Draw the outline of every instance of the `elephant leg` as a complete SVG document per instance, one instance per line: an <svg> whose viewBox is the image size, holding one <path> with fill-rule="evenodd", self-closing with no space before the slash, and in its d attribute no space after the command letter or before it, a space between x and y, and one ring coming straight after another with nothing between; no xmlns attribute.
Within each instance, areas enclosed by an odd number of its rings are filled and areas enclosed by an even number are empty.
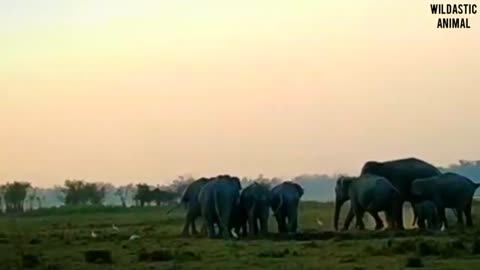
<svg viewBox="0 0 480 270"><path fill-rule="evenodd" d="M403 215L403 205L404 201L400 198L396 198L394 201L394 207L393 214L395 217L395 227L400 230L404 230Z"/></svg>
<svg viewBox="0 0 480 270"><path fill-rule="evenodd" d="M246 237L248 233L247 227L247 223L245 222L243 222L241 226L241 235L244 237Z"/></svg>
<svg viewBox="0 0 480 270"><path fill-rule="evenodd" d="M473 227L472 212L472 202L470 202L470 203L466 205L464 213L465 213L466 221L467 228L468 227Z"/></svg>
<svg viewBox="0 0 480 270"><path fill-rule="evenodd" d="M445 228L448 228L448 224L445 213L445 209L444 207L437 204L438 209L437 209L440 222L440 227L443 224Z"/></svg>
<svg viewBox="0 0 480 270"><path fill-rule="evenodd" d="M215 238L215 230L214 223L212 219L205 219L204 223L204 227L206 227L207 231L207 236L211 239Z"/></svg>
<svg viewBox="0 0 480 270"><path fill-rule="evenodd" d="M219 223L220 233L225 240L229 240L231 238L230 236L229 225L230 213L230 208L225 206L220 212L219 217Z"/></svg>
<svg viewBox="0 0 480 270"><path fill-rule="evenodd" d="M365 226L363 222L363 219L364 211L358 208L354 210L355 214L356 222L356 228L360 230L364 230L365 228Z"/></svg>
<svg viewBox="0 0 480 270"><path fill-rule="evenodd" d="M390 229L394 229L394 222L392 214L392 210L391 209L386 211L385 210L385 215L387 223L387 228Z"/></svg>
<svg viewBox="0 0 480 270"><path fill-rule="evenodd" d="M261 217L260 220L260 231L262 236L266 236L268 232L268 216L266 217Z"/></svg>
<svg viewBox="0 0 480 270"><path fill-rule="evenodd" d="M254 236L256 232L255 233L256 229L255 226L256 224L255 223L256 221L253 215L254 214L250 214L248 218L249 234L249 236Z"/></svg>
<svg viewBox="0 0 480 270"><path fill-rule="evenodd" d="M283 215L279 213L275 217L277 221L278 228L278 232L281 233L285 233L286 231L286 224L284 215Z"/></svg>
<svg viewBox="0 0 480 270"><path fill-rule="evenodd" d="M343 230L348 230L352 221L354 217L354 214L352 208L350 208L349 212L347 214L343 228Z"/></svg>
<svg viewBox="0 0 480 270"><path fill-rule="evenodd" d="M298 209L294 208L290 210L288 216L288 232L291 233L296 233L297 229L297 210Z"/></svg>
<svg viewBox="0 0 480 270"><path fill-rule="evenodd" d="M185 218L185 221L184 226L182 231L182 235L186 236L189 235L189 228L193 222L194 220L193 216L194 218L193 211L190 209L189 209Z"/></svg>
<svg viewBox="0 0 480 270"><path fill-rule="evenodd" d="M426 228L425 219L423 216L421 217L419 217L417 222L418 226L421 230L424 230Z"/></svg>
<svg viewBox="0 0 480 270"><path fill-rule="evenodd" d="M198 232L196 228L196 224L195 220L196 222L196 218L197 217L193 218L191 224L192 234L194 235L198 235Z"/></svg>
<svg viewBox="0 0 480 270"><path fill-rule="evenodd" d="M376 224L375 229L376 230L380 230L384 228L384 225L382 219L379 217L378 212L371 211L370 213L374 219Z"/></svg>
<svg viewBox="0 0 480 270"><path fill-rule="evenodd" d="M254 233L257 237L258 236L260 231L258 218L256 216L254 219Z"/></svg>
<svg viewBox="0 0 480 270"><path fill-rule="evenodd" d="M459 208L456 209L457 213L457 223L461 226L465 225L464 224L463 216L464 210L465 209Z"/></svg>
<svg viewBox="0 0 480 270"><path fill-rule="evenodd" d="M200 235L207 236L207 227L205 223L202 223L201 229L200 231Z"/></svg>

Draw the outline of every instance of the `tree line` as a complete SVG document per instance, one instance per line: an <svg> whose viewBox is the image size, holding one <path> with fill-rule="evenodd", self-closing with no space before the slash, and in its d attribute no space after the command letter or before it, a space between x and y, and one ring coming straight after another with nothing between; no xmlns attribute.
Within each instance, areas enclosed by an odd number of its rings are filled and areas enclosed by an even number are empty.
<svg viewBox="0 0 480 270"><path fill-rule="evenodd" d="M0 186L0 212L13 213L20 213L42 208L45 206L44 202L47 201L47 196L54 196L59 203L55 206L61 205L74 207L83 206L101 206L105 205L105 200L108 194L118 197L123 207L134 205L143 207L155 203L157 206L174 202L180 196L180 190L172 190L171 187L152 187L146 184L142 183L135 185L131 184L124 186L115 187L111 184L98 182L89 182L82 180L66 180L62 186L57 186L52 189L41 189L33 187L30 183L14 181Z"/></svg>
<svg viewBox="0 0 480 270"><path fill-rule="evenodd" d="M143 207L150 206L159 206L174 203L181 195L184 189L196 179L190 176L181 176L164 186L152 186L145 183L131 184L120 186L115 186L109 183L97 182L90 182L82 180L66 180L63 185L45 189L34 187L29 182L16 181L0 185L0 212L19 213L36 209L63 206L92 206L115 205L126 207L135 206ZM333 189L338 175L314 174L305 174L289 179L303 186L305 191L303 200L332 201L334 196ZM476 181L480 181L480 161L461 160L446 167L440 167L440 170L445 172L449 171L459 173ZM242 178L241 183L244 188L254 181L273 186L285 180L278 178L268 178L260 175L255 178Z"/></svg>
<svg viewBox="0 0 480 270"><path fill-rule="evenodd" d="M76 207L83 206L93 206L116 205L125 207L136 206L140 207L168 205L176 202L188 185L195 180L193 177L180 176L168 185L164 186L152 186L145 183L131 184L116 187L110 183L96 182L90 182L82 180L66 180L62 186L55 186L54 188L44 189L34 187L28 182L18 182L20 181L9 182L0 186L0 212L13 213L20 213L37 209L60 206ZM242 178L242 185L247 185L254 181L265 183L278 183L282 181L277 178L268 179L261 175L254 179Z"/></svg>

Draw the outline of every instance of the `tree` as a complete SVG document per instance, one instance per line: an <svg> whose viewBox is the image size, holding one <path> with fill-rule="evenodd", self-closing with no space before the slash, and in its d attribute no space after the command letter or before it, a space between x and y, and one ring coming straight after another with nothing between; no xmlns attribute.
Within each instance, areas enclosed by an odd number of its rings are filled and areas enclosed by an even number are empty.
<svg viewBox="0 0 480 270"><path fill-rule="evenodd" d="M88 202L93 205L102 205L103 201L104 201L105 197L106 186L101 183L86 183L84 187L84 191L83 193L86 200Z"/></svg>
<svg viewBox="0 0 480 270"><path fill-rule="evenodd" d="M158 206L161 206L162 203L169 203L175 200L178 196L178 194L174 192L166 190L161 189L158 187L151 191L150 190L152 200L156 202L154 203Z"/></svg>
<svg viewBox="0 0 480 270"><path fill-rule="evenodd" d="M2 213L4 212L4 208L5 202L4 197L6 190L6 185L1 185L0 188L0 212Z"/></svg>
<svg viewBox="0 0 480 270"><path fill-rule="evenodd" d="M71 205L73 206L90 204L95 205L101 205L105 198L106 184L98 183L87 183L82 180L66 180L64 185L63 192L65 195L64 201L66 205Z"/></svg>
<svg viewBox="0 0 480 270"><path fill-rule="evenodd" d="M178 176L178 178L173 180L172 182L167 188L173 192L178 194L182 194L183 192L188 186L191 183L196 180L191 176Z"/></svg>
<svg viewBox="0 0 480 270"><path fill-rule="evenodd" d="M20 213L24 211L24 207L23 206L25 199L27 195L27 190L32 184L25 182L14 182L12 183L7 183L5 186L5 191L4 198L6 206L6 211L9 213Z"/></svg>
<svg viewBox="0 0 480 270"><path fill-rule="evenodd" d="M140 206L144 208L145 204L149 204L152 200L153 199L151 195L150 188L147 184L141 183L143 184L137 184L137 191L134 197L134 200L138 202L139 202Z"/></svg>
<svg viewBox="0 0 480 270"><path fill-rule="evenodd" d="M34 204L37 199L37 193L38 190L39 189L30 187L27 191L28 208L29 210L33 210L34 208Z"/></svg>
<svg viewBox="0 0 480 270"><path fill-rule="evenodd" d="M86 204L87 200L85 194L85 185L84 181L78 180L66 180L64 184L63 192L65 195L65 205L70 205L74 206L84 204Z"/></svg>
<svg viewBox="0 0 480 270"><path fill-rule="evenodd" d="M116 195L119 197L123 207L127 207L127 203L126 202L128 197L134 189L133 184L129 184L125 186L121 186L116 189L115 194Z"/></svg>

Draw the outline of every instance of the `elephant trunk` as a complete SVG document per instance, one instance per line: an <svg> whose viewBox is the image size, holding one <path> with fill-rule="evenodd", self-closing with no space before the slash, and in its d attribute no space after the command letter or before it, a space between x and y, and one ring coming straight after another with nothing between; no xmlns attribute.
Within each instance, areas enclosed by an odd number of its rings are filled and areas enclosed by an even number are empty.
<svg viewBox="0 0 480 270"><path fill-rule="evenodd" d="M341 209L342 206L345 201L343 200L336 199L335 204L334 221L334 227L337 232L338 230L338 222Z"/></svg>

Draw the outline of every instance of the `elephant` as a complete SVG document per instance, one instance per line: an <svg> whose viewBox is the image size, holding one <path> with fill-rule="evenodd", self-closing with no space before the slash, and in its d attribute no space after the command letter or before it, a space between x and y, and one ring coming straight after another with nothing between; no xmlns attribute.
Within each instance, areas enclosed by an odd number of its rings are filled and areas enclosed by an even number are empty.
<svg viewBox="0 0 480 270"><path fill-rule="evenodd" d="M243 210L246 214L248 221L248 231L250 236L255 236L259 234L259 233L264 236L268 233L268 222L270 207L270 190L266 185L255 182L242 190L240 197L240 203Z"/></svg>
<svg viewBox="0 0 480 270"><path fill-rule="evenodd" d="M372 174L384 177L391 182L396 189L400 192L399 203L403 205L406 200L411 202L412 198L410 191L411 184L415 179L431 177L441 175L440 170L433 165L417 158L410 157L410 158L399 159L381 162L375 161L367 161L363 166L361 170L361 174ZM398 229L404 229L403 220L403 207L401 209L393 213L395 221L398 225ZM381 227L381 219L376 219L377 227Z"/></svg>
<svg viewBox="0 0 480 270"><path fill-rule="evenodd" d="M181 204L178 205L184 204L187 209L187 212L183 229L182 234L186 236L189 235L189 229L191 226L192 234L198 234L195 224L197 218L201 217L201 211L200 204L198 200L198 195L203 187L213 179L210 178L200 178L190 183L184 191L180 200ZM167 214L174 210L177 206L168 210Z"/></svg>
<svg viewBox="0 0 480 270"><path fill-rule="evenodd" d="M418 202L414 203L413 207L414 217L412 225L413 227L416 223L421 230L426 228L434 230L435 229L439 229L439 221L438 217L437 206L432 201L428 200Z"/></svg>
<svg viewBox="0 0 480 270"><path fill-rule="evenodd" d="M354 216L356 219L356 228L364 230L363 216L365 212L370 213L376 220L379 219L378 212L385 212L389 228L394 228L396 224L393 219L393 213L398 210L401 206L398 199L400 195L399 191L384 177L370 174L364 174L357 177L348 177L342 176L336 181L335 192L336 197L335 201L334 224L335 230L338 230L338 221L342 205L350 199L350 209L344 224L344 230L347 230ZM378 230L383 228L383 222L380 227L377 222L376 229Z"/></svg>
<svg viewBox="0 0 480 270"><path fill-rule="evenodd" d="M298 208L299 202L304 193L303 188L298 184L290 181L286 181L274 187L271 191L271 200L270 205L272 209L277 222L278 228L278 233L285 233L292 234L296 233L298 224Z"/></svg>
<svg viewBox="0 0 480 270"><path fill-rule="evenodd" d="M445 214L445 208L451 208L455 210L457 216L458 224L463 225L463 214L465 214L467 226L472 227L473 226L472 215L471 216L473 195L480 184L475 183L467 177L454 173L449 172L441 175L427 178L418 179L412 182L411 189L411 194L417 198L417 200L431 200L436 205L438 214L439 215L440 225L443 224L447 228L448 226Z"/></svg>
<svg viewBox="0 0 480 270"><path fill-rule="evenodd" d="M238 177L232 177L228 175L220 175L213 180L207 183L201 190L198 196L201 209L201 213L209 238L215 238L214 224L218 224L219 230L224 239L230 239L230 229L232 214L238 206L239 202L241 186L240 181Z"/></svg>

